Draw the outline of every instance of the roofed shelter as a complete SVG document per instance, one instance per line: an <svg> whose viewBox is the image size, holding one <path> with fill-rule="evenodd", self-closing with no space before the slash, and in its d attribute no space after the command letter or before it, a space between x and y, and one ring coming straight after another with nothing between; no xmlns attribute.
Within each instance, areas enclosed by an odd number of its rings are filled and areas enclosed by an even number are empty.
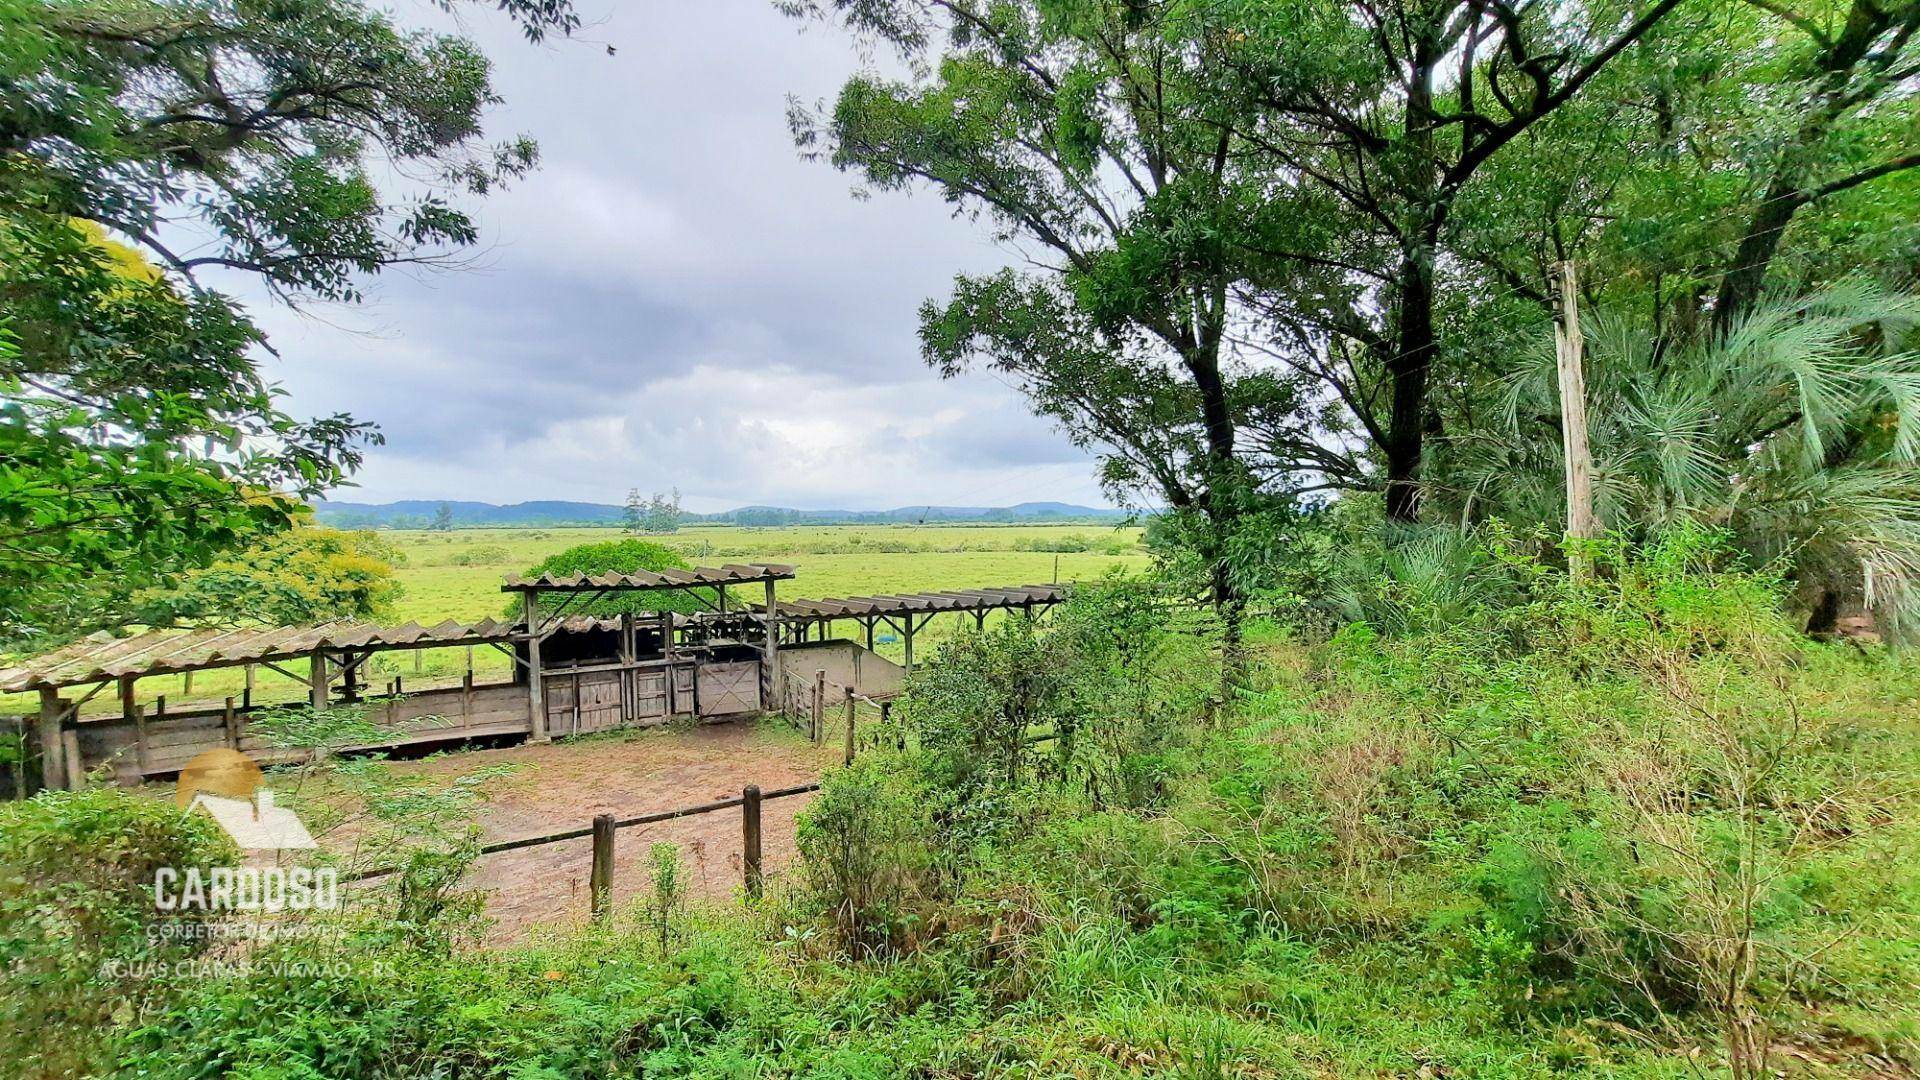
<svg viewBox="0 0 1920 1080"><path fill-rule="evenodd" d="M412 622L395 627L348 621L311 626L150 632L119 639L98 635L0 672L0 692L38 691L41 705L34 729L41 787L78 788L89 771L107 765L122 783L172 774L200 751L224 745L268 764L303 756L260 737L248 722L266 708L252 700L253 671L263 667L303 685L311 708L368 701L367 721L388 731L369 745L330 749L367 749L505 735L547 738L688 714L706 717L755 711L770 694L760 686L777 643L744 608L729 613L728 587L762 583L771 598L774 582L793 577L792 566L730 564L726 567L591 577L509 579L502 591L517 593L538 622L448 621L429 627ZM367 694L365 664L377 652L457 647L494 647L514 659L510 681L476 686L471 662L460 685L404 693L400 679L391 680L386 694ZM222 703L168 709L163 697L150 713L136 702L133 687L139 678L233 667L247 667L247 691ZM586 598L616 592L665 589L711 591L714 611L691 616L596 618L572 613ZM119 715L81 717L81 707L111 687L118 688ZM543 664L542 644L561 644L562 665ZM562 597L556 606L533 603L543 593Z"/></svg>
<svg viewBox="0 0 1920 1080"><path fill-rule="evenodd" d="M812 688L830 668L841 695L897 692L906 671L872 652L876 626L890 626L903 636L910 669L915 635L937 614L972 615L978 627L992 610L1042 611L1066 598L1065 586L1047 585L810 600L778 600L775 584L797 577L793 566L755 563L652 572L506 579L500 590L520 597L522 619L385 626L349 620L312 626L149 632L121 639L98 635L0 672L0 692L39 691L41 710L33 726L41 787L79 787L90 771L105 768L124 784L175 774L198 753L225 746L266 765L298 759L320 750L291 749L263 736L254 722L269 706L253 700L253 671L266 668L303 686L307 706L319 710L340 702L364 705L364 719L379 731L355 746L329 745L327 751L376 749L504 736L538 740L662 722L673 716L711 718L788 708L786 668L793 667ZM467 646L470 661L459 685L406 690L398 677L381 693L367 690L368 659L381 652ZM161 697L150 712L135 699L137 679L245 666L247 689L240 697L170 708ZM680 590L707 610L594 616L582 612L601 596ZM476 685L471 650L494 647L512 659L508 681ZM81 707L113 686L119 694L118 714L81 716ZM853 620L865 627L865 643L823 640L838 620Z"/></svg>
<svg viewBox="0 0 1920 1080"><path fill-rule="evenodd" d="M720 567L507 579L500 591L520 596L523 626L530 628L520 658L526 668L531 740L544 743L561 723L569 734L602 729L642 716L756 711L780 694L775 623L729 618L729 587L761 585L766 610L776 610L775 583L796 577L795 567L782 564L727 564ZM572 609L615 594L681 589L710 609L677 633L674 614L620 617L620 637L613 658L585 666L575 662L557 684L543 657L543 646ZM650 623L649 648L641 648L641 619ZM560 598L550 608L540 602L547 595ZM702 674L706 675L706 701L702 701Z"/></svg>

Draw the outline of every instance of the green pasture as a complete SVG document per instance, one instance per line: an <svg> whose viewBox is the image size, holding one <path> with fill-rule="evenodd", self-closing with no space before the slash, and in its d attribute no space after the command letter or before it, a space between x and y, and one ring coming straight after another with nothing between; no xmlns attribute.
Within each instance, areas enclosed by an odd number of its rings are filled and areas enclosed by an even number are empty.
<svg viewBox="0 0 1920 1080"><path fill-rule="evenodd" d="M955 526L885 526L695 527L650 539L676 549L695 566L744 561L789 563L798 567L798 578L778 584L779 596L816 598L1075 581L1146 568L1140 528L1093 525ZM619 529L532 528L382 532L403 555L394 572L405 590L390 621L432 624L450 618L469 621L505 614L507 600L498 589L502 580L569 546L626 537ZM383 654L367 662L368 685L377 690L397 676L405 689L457 683L468 664L467 649L452 648ZM169 709L187 701L215 702L243 692L243 670L224 670L140 680L137 697L150 705L165 696ZM255 668L255 702L304 700L305 687L269 669ZM509 660L493 648L471 650L476 679L483 682L507 679ZM936 618L916 641L916 657L926 657L938 641L971 620L950 616ZM0 715L37 710L33 695L0 695ZM86 714L115 712L118 700L107 690L85 705ZM900 660L902 644L881 640L877 651ZM835 633L857 639L862 632L856 623L843 623ZM286 665L297 674L304 665Z"/></svg>

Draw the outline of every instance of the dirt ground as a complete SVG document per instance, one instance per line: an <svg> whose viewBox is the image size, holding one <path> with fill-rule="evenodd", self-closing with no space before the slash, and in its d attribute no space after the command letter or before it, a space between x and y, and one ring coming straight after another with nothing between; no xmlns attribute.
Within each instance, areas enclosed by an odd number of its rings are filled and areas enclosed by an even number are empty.
<svg viewBox="0 0 1920 1080"><path fill-rule="evenodd" d="M497 783L479 820L486 842L539 835L587 825L601 812L624 818L736 797L748 783L768 791L812 782L839 759L835 747L817 748L780 722L747 720L676 730L658 728L535 745L453 753L399 767L449 777L494 764L518 765L514 775ZM584 838L483 856L473 881L489 893L488 914L495 921L494 940L503 943L521 940L536 929L584 922L589 913L590 840ZM616 832L613 898L617 911L648 888L648 850L662 841L678 845L693 897L725 898L742 886L742 816L736 808ZM763 862L769 874L778 874L794 860L794 817L813 796L800 795L763 803Z"/></svg>

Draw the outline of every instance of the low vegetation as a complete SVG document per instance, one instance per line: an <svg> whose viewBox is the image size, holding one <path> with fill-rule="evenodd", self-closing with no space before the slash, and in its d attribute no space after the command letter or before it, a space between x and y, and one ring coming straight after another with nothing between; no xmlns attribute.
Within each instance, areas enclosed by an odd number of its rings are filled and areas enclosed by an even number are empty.
<svg viewBox="0 0 1920 1080"><path fill-rule="evenodd" d="M918 672L889 732L853 767L832 773L800 823L800 864L758 905L691 906L679 895L673 853L654 851L657 887L607 926L508 950L474 949L472 911L432 859L365 900L334 936L260 946L250 968L140 987L87 984L101 1020L97 1060L141 1076L1189 1076L1901 1075L1919 1066L1920 753L1914 719L1920 669L1877 646L1810 640L1787 618L1779 575L1743 564L1721 535L1684 527L1643 548L1595 545L1596 574L1580 586L1508 536L1482 535L1472 550L1502 589L1465 606L1410 577L1369 597L1373 618L1317 634L1314 619L1257 620L1239 680L1222 684L1212 614L1151 604L1137 586L1089 588L1042 626L1014 619L953 641ZM49 835L84 815L152 815L135 796L47 794L12 813L10 835ZM38 926L66 909L151 917L84 868L65 891L32 894ZM11 932L10 956L40 972L55 941ZM73 972L6 988L13 1017ZM112 849L66 841L64 860L111 866ZM12 844L5 873L19 897L21 847ZM436 897L398 917L391 897ZM284 975L297 960L325 978Z"/></svg>

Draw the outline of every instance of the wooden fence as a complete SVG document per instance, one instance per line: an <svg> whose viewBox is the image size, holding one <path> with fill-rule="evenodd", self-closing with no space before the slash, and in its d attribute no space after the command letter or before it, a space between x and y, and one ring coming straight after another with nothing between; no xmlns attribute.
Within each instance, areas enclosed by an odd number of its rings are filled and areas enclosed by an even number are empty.
<svg viewBox="0 0 1920 1080"><path fill-rule="evenodd" d="M591 837L593 842L590 880L593 914L599 918L607 913L613 874L614 836L618 829L638 827L736 808L742 809L743 884L749 898L759 898L764 887L761 810L763 802L820 791L818 782L763 792L758 785L747 785L740 796L708 803L622 818L609 814L597 815L590 825L542 835L498 841L481 846L479 854L483 856ZM349 875L345 881L365 881L397 874L397 868L383 867Z"/></svg>

